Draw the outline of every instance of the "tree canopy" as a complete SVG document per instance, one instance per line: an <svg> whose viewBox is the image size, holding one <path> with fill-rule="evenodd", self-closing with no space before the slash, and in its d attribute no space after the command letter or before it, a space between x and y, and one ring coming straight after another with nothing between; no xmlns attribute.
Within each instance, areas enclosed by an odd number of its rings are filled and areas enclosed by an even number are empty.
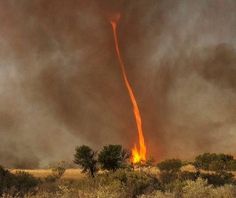
<svg viewBox="0 0 236 198"><path fill-rule="evenodd" d="M129 158L129 153L125 150L123 149L121 145L107 145L109 146L104 146L102 150L101 151L98 156L98 160L101 165L101 168L104 169L109 170L113 170L113 171L117 169L122 167L123 163Z"/></svg>
<svg viewBox="0 0 236 198"><path fill-rule="evenodd" d="M96 152L91 149L90 147L83 145L81 146L76 148L76 152L74 156L74 163L79 165L83 170L81 171L84 172L89 173L93 178L96 171L97 171L97 167Z"/></svg>

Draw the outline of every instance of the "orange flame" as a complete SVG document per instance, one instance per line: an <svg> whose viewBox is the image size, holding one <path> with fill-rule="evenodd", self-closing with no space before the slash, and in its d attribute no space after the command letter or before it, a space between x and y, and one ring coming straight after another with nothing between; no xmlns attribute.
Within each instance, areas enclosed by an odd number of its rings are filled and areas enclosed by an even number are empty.
<svg viewBox="0 0 236 198"><path fill-rule="evenodd" d="M140 113L134 94L126 74L125 67L124 63L121 56L118 43L117 30L117 23L119 19L119 17L115 17L117 18L110 21L110 22L112 26L114 38L115 46L116 51L121 69L123 78L129 94L133 106L133 110L136 123L138 131L139 145L139 150L136 146L136 144L132 150L132 159L131 159L133 163L137 163L139 162L146 161L146 147L143 133L142 126L142 122Z"/></svg>

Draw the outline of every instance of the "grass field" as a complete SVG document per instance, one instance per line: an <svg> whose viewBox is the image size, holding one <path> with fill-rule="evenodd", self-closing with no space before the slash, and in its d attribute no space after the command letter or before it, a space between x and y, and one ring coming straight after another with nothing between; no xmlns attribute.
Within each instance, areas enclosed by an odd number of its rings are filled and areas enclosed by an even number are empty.
<svg viewBox="0 0 236 198"><path fill-rule="evenodd" d="M36 177L40 178L44 178L52 174L52 170L50 169L31 169L33 170L27 169L10 169L10 172L15 173L18 171L23 171L31 174ZM81 169L77 168L79 169L66 169L65 173L63 174L62 179L71 179L75 180L81 178L86 177L86 175L82 173L81 174ZM151 168L142 168L142 170L148 173L159 175L160 172L158 168L153 167ZM184 166L180 169L183 171L195 172L196 170L194 166L190 165L185 165L187 166ZM235 176L236 179L236 172L232 172ZM201 171L204 172L211 172L209 171ZM139 169L135 169L138 171L139 171ZM101 170L100 172L102 172Z"/></svg>
<svg viewBox="0 0 236 198"><path fill-rule="evenodd" d="M11 169L10 172L15 173L19 171L23 171L31 174L36 177L40 178L44 178L52 174L52 170L50 169L34 169L30 170L26 169ZM81 178L86 176L85 174L81 173L81 169L67 169L63 175L62 179L76 179Z"/></svg>

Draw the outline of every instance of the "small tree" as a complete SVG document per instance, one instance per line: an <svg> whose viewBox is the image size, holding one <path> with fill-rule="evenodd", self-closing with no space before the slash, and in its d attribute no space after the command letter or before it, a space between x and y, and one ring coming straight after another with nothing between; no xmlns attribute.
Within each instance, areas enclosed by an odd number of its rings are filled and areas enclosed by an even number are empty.
<svg viewBox="0 0 236 198"><path fill-rule="evenodd" d="M98 160L101 165L102 169L111 170L115 171L116 169L121 168L124 163L129 157L129 153L125 150L123 149L121 145L107 145L109 146L104 146L102 150L99 154L98 156Z"/></svg>
<svg viewBox="0 0 236 198"><path fill-rule="evenodd" d="M89 147L84 145L76 148L76 152L74 156L74 163L78 165L83 169L82 172L84 173L88 173L93 177L97 170L97 161L95 157L96 157L96 152L95 152Z"/></svg>

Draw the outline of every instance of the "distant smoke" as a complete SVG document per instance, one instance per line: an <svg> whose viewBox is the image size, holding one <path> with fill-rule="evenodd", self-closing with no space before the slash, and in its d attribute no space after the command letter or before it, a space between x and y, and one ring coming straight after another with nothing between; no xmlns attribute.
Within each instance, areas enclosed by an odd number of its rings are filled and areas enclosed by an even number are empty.
<svg viewBox="0 0 236 198"><path fill-rule="evenodd" d="M129 78L134 90L142 114L145 134L148 146L148 153L158 159L173 157L181 157L188 159L201 152L223 152L235 154L236 138L236 110L235 106L236 96L236 2L232 0L201 1L187 0L176 1L166 0L152 0L146 1L136 0L118 1L110 0L90 1L80 0L62 1L44 0L6 0L0 2L0 135L1 142L0 151L0 164L7 166L24 166L23 161L33 166L46 164L50 161L71 159L76 145L87 144L98 150L104 144L119 143L129 148L136 142L136 128L129 99L123 83L115 54L111 27L107 19L114 13L121 12L121 18L118 26L121 52L125 61Z"/></svg>

